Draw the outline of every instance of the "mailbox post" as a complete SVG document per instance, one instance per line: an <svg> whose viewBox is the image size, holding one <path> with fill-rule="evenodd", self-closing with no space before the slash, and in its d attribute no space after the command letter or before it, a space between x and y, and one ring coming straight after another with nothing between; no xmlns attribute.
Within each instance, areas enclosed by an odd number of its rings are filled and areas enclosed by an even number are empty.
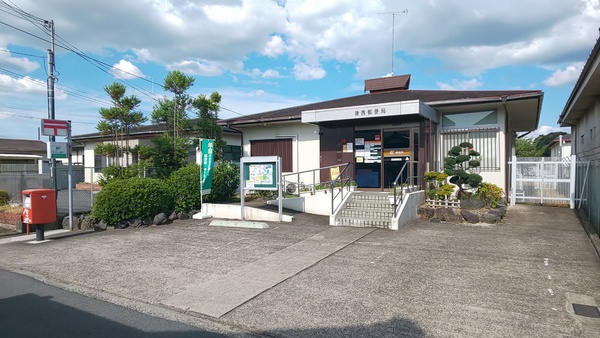
<svg viewBox="0 0 600 338"><path fill-rule="evenodd" d="M29 229L29 225L33 223L36 227L36 241L44 241L44 223L51 223L56 221L56 191L52 189L29 189L22 191L22 197L23 213L22 211L23 222L27 224L27 229Z"/></svg>

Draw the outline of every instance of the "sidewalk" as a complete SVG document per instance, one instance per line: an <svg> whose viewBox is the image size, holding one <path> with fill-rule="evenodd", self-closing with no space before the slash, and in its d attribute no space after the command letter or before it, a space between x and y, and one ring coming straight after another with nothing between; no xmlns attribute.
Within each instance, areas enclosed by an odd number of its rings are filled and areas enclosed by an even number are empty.
<svg viewBox="0 0 600 338"><path fill-rule="evenodd" d="M600 319L584 317L574 313L572 303L595 306L600 304L600 262L574 212L568 209L518 205L510 208L505 224L494 225L439 224L416 220L398 231L375 229L330 227L326 217L297 214L293 223L269 223L269 229L249 229L207 226L212 220L187 220L156 227L98 232L56 239L37 245L10 243L0 245L0 267L34 276L43 280L143 311L170 311L209 323L217 323L258 334L289 337L396 336L555 336L600 337Z"/></svg>

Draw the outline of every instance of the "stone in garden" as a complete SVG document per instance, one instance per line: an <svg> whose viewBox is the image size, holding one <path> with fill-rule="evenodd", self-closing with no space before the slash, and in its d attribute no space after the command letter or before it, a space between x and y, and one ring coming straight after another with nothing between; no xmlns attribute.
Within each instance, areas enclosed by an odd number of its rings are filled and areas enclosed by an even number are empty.
<svg viewBox="0 0 600 338"><path fill-rule="evenodd" d="M430 222L435 223L440 223L441 221L440 219L436 218L432 218L431 217Z"/></svg>
<svg viewBox="0 0 600 338"><path fill-rule="evenodd" d="M468 222L474 224L479 222L480 221L478 216L472 212L471 212L467 210L461 210L460 215Z"/></svg>
<svg viewBox="0 0 600 338"><path fill-rule="evenodd" d="M460 203L461 209L472 210L478 209L482 208L484 204L481 200L475 199L464 199L460 201Z"/></svg>
<svg viewBox="0 0 600 338"><path fill-rule="evenodd" d="M435 216L441 220L441 221L457 223L462 223L463 221L463 217L459 214L455 213L453 208L437 208L435 212Z"/></svg>
<svg viewBox="0 0 600 338"><path fill-rule="evenodd" d="M81 220L80 225L80 229L83 230L89 230L94 228L94 222L92 218L89 215L83 216L83 214Z"/></svg>
<svg viewBox="0 0 600 338"><path fill-rule="evenodd" d="M103 230L107 230L108 225L107 224L105 221L101 220L94 226L94 230L97 231Z"/></svg>
<svg viewBox="0 0 600 338"><path fill-rule="evenodd" d="M435 209L427 206L419 206L417 210L418 215L425 218L431 218L435 216Z"/></svg>
<svg viewBox="0 0 600 338"><path fill-rule="evenodd" d="M168 218L169 221L174 221L172 220L178 219L178 216L176 212L174 211L173 211Z"/></svg>
<svg viewBox="0 0 600 338"><path fill-rule="evenodd" d="M158 213L154 218L152 224L159 225L167 224L168 218L165 213Z"/></svg>
<svg viewBox="0 0 600 338"><path fill-rule="evenodd" d="M128 222L131 227L134 228L141 227L139 226L143 223L141 219L136 219L138 218L134 219L133 219Z"/></svg>
<svg viewBox="0 0 600 338"><path fill-rule="evenodd" d="M177 215L178 220L179 219L182 220L186 220L190 218L189 214L187 213L182 212Z"/></svg>
<svg viewBox="0 0 600 338"><path fill-rule="evenodd" d="M78 230L80 226L80 218L74 215L72 224L74 230ZM69 216L65 216L63 219L62 224L63 229L69 229Z"/></svg>
<svg viewBox="0 0 600 338"><path fill-rule="evenodd" d="M497 222L501 219L500 212L497 210L494 209L490 210L481 216L481 220L484 222L488 223L493 224Z"/></svg>

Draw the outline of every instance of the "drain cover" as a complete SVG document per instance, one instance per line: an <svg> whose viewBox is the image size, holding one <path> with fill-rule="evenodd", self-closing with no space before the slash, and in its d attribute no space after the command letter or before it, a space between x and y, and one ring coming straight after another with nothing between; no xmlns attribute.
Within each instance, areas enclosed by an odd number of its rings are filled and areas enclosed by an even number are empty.
<svg viewBox="0 0 600 338"><path fill-rule="evenodd" d="M598 308L594 306L585 305L581 304L576 304L574 303L572 304L575 314L582 316L593 318L600 318L600 312Z"/></svg>

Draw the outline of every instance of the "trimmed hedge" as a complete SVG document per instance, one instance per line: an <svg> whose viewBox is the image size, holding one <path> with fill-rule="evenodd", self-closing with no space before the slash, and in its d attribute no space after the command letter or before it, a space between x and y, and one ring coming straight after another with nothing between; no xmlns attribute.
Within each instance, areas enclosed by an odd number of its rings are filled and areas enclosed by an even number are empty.
<svg viewBox="0 0 600 338"><path fill-rule="evenodd" d="M172 192L167 183L162 180L149 178L131 178L115 180L107 184L98 194L92 210L92 217L97 220L102 220L109 224L117 224L121 222L136 218L141 219L152 217L161 212L170 213L174 207L174 200Z"/></svg>
<svg viewBox="0 0 600 338"><path fill-rule="evenodd" d="M175 212L188 212L192 210L196 210L200 208L200 166L197 164L190 164L184 167L183 167L172 173L168 180L170 188L173 189L173 194L175 197Z"/></svg>
<svg viewBox="0 0 600 338"><path fill-rule="evenodd" d="M0 205L6 205L9 203L10 199L10 198L9 194L5 191L0 189Z"/></svg>

